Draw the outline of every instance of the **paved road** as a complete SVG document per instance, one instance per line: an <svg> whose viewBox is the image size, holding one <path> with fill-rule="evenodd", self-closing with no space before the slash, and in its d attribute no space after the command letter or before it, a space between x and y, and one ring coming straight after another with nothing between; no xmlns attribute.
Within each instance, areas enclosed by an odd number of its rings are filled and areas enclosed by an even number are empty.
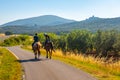
<svg viewBox="0 0 120 80"><path fill-rule="evenodd" d="M22 49L19 47L8 47L8 49L16 55L19 59L20 60L23 67L25 71L25 80L97 80L91 76L87 73L86 73L81 70L76 69L59 61L54 60L46 59L43 57L40 58L40 60L34 60L34 57L33 53Z"/></svg>

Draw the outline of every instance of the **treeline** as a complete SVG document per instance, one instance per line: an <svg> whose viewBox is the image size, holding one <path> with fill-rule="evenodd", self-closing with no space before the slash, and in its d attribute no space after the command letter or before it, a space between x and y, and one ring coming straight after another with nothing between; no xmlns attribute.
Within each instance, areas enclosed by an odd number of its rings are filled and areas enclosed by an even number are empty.
<svg viewBox="0 0 120 80"><path fill-rule="evenodd" d="M60 49L65 52L74 52L78 54L82 53L83 54L91 53L95 52L97 54L95 55L107 56L109 54L119 54L120 48L120 32L119 32L115 30L103 31L99 30L95 33L89 32L91 31L83 30L75 30L77 31L73 31L67 34L64 34L64 33L60 35L57 35L53 33L48 33L49 37L50 35L51 40L54 44L54 47L58 49ZM40 33L39 36L41 42L43 43L45 39L43 33Z"/></svg>
<svg viewBox="0 0 120 80"><path fill-rule="evenodd" d="M97 54L95 55L107 56L107 55L112 53L113 54L119 54L120 48L120 32L119 32L115 30L103 31L99 30L95 33L89 32L91 31L83 30L74 30L76 31L72 31L69 33L63 33L60 35L58 35L54 33L48 33L49 37L50 35L51 40L53 43L55 49L60 49L65 52L73 52L77 54L82 54L80 53L84 54L91 53L95 52ZM3 41L5 42L1 45L18 45L22 44L24 45L28 44L26 45L31 45L33 41L33 39L29 36L25 35L21 35L21 36L14 37L10 37L10 38ZM43 43L44 43L45 40L44 33L40 33L38 34L40 42Z"/></svg>

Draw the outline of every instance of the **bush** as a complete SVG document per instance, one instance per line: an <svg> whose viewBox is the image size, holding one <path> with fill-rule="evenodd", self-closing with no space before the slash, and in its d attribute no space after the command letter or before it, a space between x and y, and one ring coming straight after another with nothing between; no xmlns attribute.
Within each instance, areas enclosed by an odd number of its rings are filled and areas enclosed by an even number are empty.
<svg viewBox="0 0 120 80"><path fill-rule="evenodd" d="M23 45L30 44L31 43L30 38L29 36L25 35L21 35L19 36L15 36L5 39L3 43L2 42L2 46L13 46L23 44Z"/></svg>

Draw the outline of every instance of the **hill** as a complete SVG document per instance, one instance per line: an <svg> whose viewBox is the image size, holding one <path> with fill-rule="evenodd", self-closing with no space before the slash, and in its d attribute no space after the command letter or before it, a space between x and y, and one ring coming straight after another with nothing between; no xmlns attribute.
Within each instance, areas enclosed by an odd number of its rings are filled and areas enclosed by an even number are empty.
<svg viewBox="0 0 120 80"><path fill-rule="evenodd" d="M16 33L27 33L42 32L56 32L54 33L68 32L72 30L81 29L88 30L94 32L100 29L100 30L104 30L115 29L120 30L120 17L114 18L103 18L95 17L93 16L85 20L81 21L68 20L66 19L55 16L47 15L48 16L43 16L32 18L27 19L19 20L12 22L2 25L3 27L0 28L0 32L10 31ZM26 22L29 21L31 22ZM12 24L15 23L14 25ZM39 19L41 20L38 20ZM31 24L28 24L29 23Z"/></svg>
<svg viewBox="0 0 120 80"><path fill-rule="evenodd" d="M92 17L89 18L85 20L77 22L74 22L66 24L59 25L51 27L52 30L53 28L57 30L55 31L61 31L68 32L68 31L81 29L88 30L94 32L96 32L98 30L108 30L115 29L120 31L120 17L114 18L100 18L92 16Z"/></svg>
<svg viewBox="0 0 120 80"><path fill-rule="evenodd" d="M29 27L34 26L48 26L49 25L50 26L62 24L67 23L73 22L75 20L70 20L62 18L57 16L51 15L45 15L43 16L35 17L24 19L17 20L15 21L9 22L5 24L1 25L1 26L5 27L3 26L31 26Z"/></svg>

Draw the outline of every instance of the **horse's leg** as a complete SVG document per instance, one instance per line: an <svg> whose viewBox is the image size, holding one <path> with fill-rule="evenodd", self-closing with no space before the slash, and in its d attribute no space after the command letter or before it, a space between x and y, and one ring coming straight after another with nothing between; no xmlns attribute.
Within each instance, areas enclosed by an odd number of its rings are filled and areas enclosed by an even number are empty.
<svg viewBox="0 0 120 80"><path fill-rule="evenodd" d="M41 53L40 50L40 45L37 45L38 56L38 60L39 58Z"/></svg>
<svg viewBox="0 0 120 80"><path fill-rule="evenodd" d="M35 59L37 59L37 52L35 50L34 55L35 53Z"/></svg>
<svg viewBox="0 0 120 80"><path fill-rule="evenodd" d="M49 54L51 60L52 57L52 49L50 49Z"/></svg>
<svg viewBox="0 0 120 80"><path fill-rule="evenodd" d="M48 50L46 50L46 58L48 58Z"/></svg>
<svg viewBox="0 0 120 80"><path fill-rule="evenodd" d="M48 50L48 55L50 59L50 50Z"/></svg>
<svg viewBox="0 0 120 80"><path fill-rule="evenodd" d="M38 60L39 58L41 53L39 49L38 52Z"/></svg>

